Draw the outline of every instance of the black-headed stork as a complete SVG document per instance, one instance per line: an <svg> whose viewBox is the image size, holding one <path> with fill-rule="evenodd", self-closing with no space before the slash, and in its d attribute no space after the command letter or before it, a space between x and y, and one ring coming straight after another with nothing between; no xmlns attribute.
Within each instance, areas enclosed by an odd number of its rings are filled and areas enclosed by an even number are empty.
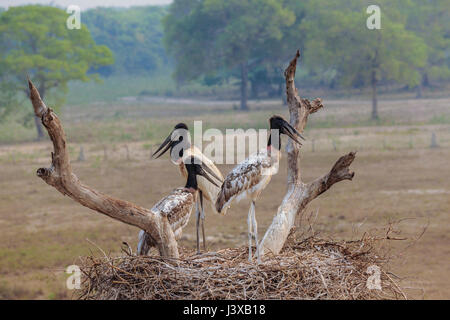
<svg viewBox="0 0 450 320"><path fill-rule="evenodd" d="M201 164L200 160L193 157L184 158L183 167L184 165L187 173L187 178L185 186L182 188L176 188L168 195L155 204L151 211L156 214L163 216L166 216L173 230L176 240L180 239L182 234L182 229L187 225L193 208L197 200L198 182L198 178L202 177L209 181L212 184L218 186L212 178L219 179L211 169ZM139 232L139 238L137 252L138 255L146 255L151 247L156 244L149 234L142 230Z"/></svg>
<svg viewBox="0 0 450 320"><path fill-rule="evenodd" d="M190 143L189 134L187 125L183 123L178 123L170 134L160 146L153 154L153 156L157 155L156 158L158 158L170 149L171 158L178 164L179 171L183 178L187 178L188 173L182 159L193 156L200 160L204 167L210 169L220 180L221 184L223 180L223 177L220 171L210 159L203 155L203 153L195 146ZM200 220L201 224L204 250L206 250L204 223L205 215L203 205L203 196L210 204L213 212L217 213L215 206L216 198L220 190L218 186L201 176L198 179L199 199L200 203L197 208L196 217L197 247L197 252L200 252L199 227Z"/></svg>
<svg viewBox="0 0 450 320"><path fill-rule="evenodd" d="M248 227L249 249L249 261L252 261L252 237L255 237L256 247L256 253L259 263L259 249L257 231L257 224L255 214L255 203L260 194L269 183L273 174L277 174L281 152L281 134L285 134L301 146L301 144L298 138L304 139L302 135L285 120L279 116L272 116L269 120L271 132L267 144L267 148L261 150L257 153L250 156L231 170L226 177L216 200L216 206L217 212L224 214L234 200L239 201L244 198L251 198L251 204L247 219Z"/></svg>

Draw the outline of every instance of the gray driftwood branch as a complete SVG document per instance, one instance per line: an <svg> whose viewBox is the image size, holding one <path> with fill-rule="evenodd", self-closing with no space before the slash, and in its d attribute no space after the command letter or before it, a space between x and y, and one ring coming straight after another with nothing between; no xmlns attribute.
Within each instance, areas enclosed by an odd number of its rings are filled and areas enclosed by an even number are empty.
<svg viewBox="0 0 450 320"><path fill-rule="evenodd" d="M295 218L304 210L308 203L330 188L334 184L343 180L352 180L354 173L349 170L349 167L355 158L355 152L351 152L339 158L329 173L309 183L304 183L301 178L301 171L299 157L299 146L289 141L286 148L288 160L288 174L287 183L288 187L287 192L271 224L260 243L260 252L261 256L268 253L278 254L281 250L295 222ZM290 114L290 123L300 132L304 131L309 115L316 112L323 107L321 99L316 99L311 102L300 97L294 83L297 61L300 55L298 50L296 55L285 71L287 101Z"/></svg>
<svg viewBox="0 0 450 320"><path fill-rule="evenodd" d="M178 250L174 235L167 218L155 214L150 210L136 205L130 202L114 198L96 190L82 183L73 172L70 162L68 152L66 146L66 137L61 123L59 119L52 109L47 107L42 100L38 91L31 81L28 80L31 101L34 109L35 115L40 118L43 125L46 129L53 144L54 151L51 154L51 165L47 168L38 168L37 173L38 177L42 178L46 183L55 188L64 195L68 196L82 205L112 218L137 227L144 230L151 235L155 242L161 256L165 257L178 258Z"/></svg>

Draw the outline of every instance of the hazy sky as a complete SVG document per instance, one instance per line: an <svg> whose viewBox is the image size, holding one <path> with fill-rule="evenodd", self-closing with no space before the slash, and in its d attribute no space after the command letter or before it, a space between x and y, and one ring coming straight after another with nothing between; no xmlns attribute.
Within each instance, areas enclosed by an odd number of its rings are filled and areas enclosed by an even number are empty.
<svg viewBox="0 0 450 320"><path fill-rule="evenodd" d="M56 5L62 7L67 7L70 5L78 5L82 10L94 7L101 6L117 6L126 7L138 5L161 5L168 4L172 2L172 0L0 0L0 6L2 7L15 6L29 4L51 4Z"/></svg>

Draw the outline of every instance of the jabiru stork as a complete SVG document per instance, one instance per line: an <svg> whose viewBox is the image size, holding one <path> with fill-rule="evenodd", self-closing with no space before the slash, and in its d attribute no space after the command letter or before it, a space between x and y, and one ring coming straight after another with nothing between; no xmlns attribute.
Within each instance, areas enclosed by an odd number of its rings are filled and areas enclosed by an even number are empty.
<svg viewBox="0 0 450 320"><path fill-rule="evenodd" d="M188 174L186 168L181 159L193 156L200 160L204 167L210 169L219 179L221 184L223 180L223 177L220 171L211 160L204 155L198 148L190 143L188 128L185 123L178 123L166 139L153 154L152 156L158 158L169 150L172 158L178 165L179 172L183 178L187 178ZM201 176L198 179L199 199L200 203L197 208L196 219L197 253L200 253L199 227L200 220L201 224L203 241L203 249L206 250L206 246L204 224L205 215L203 205L203 196L210 204L212 209L216 214L215 204L217 195L221 188Z"/></svg>
<svg viewBox="0 0 450 320"><path fill-rule="evenodd" d="M302 135L285 120L279 116L272 116L269 121L271 132L267 143L267 147L252 155L232 169L226 177L222 185L216 201L216 211L224 215L234 200L239 201L244 198L251 198L251 203L247 218L248 228L249 252L249 261L252 261L252 235L255 239L256 245L256 253L259 263L259 250L257 230L257 223L255 215L255 204L260 194L270 182L272 175L277 173L281 154L280 150L281 146L281 133L289 136L292 140L301 145L301 143L298 138L305 139Z"/></svg>
<svg viewBox="0 0 450 320"><path fill-rule="evenodd" d="M209 181L212 184L218 186L211 177L219 179L210 168L201 165L199 159L194 159L194 157L185 158L184 164L187 174L187 179L184 187L175 189L168 195L155 204L151 211L156 214L167 217L175 236L176 240L180 239L182 234L182 230L188 223L193 207L197 200L198 182L198 177L202 177ZM148 233L143 230L141 230L139 234L139 238L137 250L137 255L146 255L151 247L155 245L155 242Z"/></svg>

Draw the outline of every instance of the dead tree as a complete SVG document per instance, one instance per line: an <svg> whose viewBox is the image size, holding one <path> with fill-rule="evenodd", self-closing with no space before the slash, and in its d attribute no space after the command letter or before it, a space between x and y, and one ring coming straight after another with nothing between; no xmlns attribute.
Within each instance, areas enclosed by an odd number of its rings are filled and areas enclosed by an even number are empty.
<svg viewBox="0 0 450 320"><path fill-rule="evenodd" d="M334 184L343 180L351 180L355 173L348 170L355 157L355 152L351 152L343 156L335 163L330 172L319 178L309 183L304 183L301 179L301 174L299 158L299 146L289 141L286 147L287 152L288 164L287 192L272 223L266 232L260 244L260 254L262 255L269 253L278 254L281 250L294 224L296 216L302 213L308 203L330 188ZM290 124L301 133L305 128L309 115L317 111L323 107L321 99L316 99L311 102L300 97L294 83L297 61L300 55L298 50L295 57L291 62L284 73L286 84L287 102L290 114Z"/></svg>
<svg viewBox="0 0 450 320"><path fill-rule="evenodd" d="M30 95L30 99L32 103L36 117L38 117L47 131L53 144L54 152L51 153L51 164L49 168L38 168L37 175L64 195L66 195L82 205L112 218L137 227L144 230L152 237L161 256L165 257L178 258L178 250L174 234L166 217L154 214L151 210L141 207L129 202L111 197L87 186L82 183L72 171L68 152L66 148L66 138L63 128L59 119L52 109L48 108L42 100L38 91L31 81L28 80Z"/></svg>
<svg viewBox="0 0 450 320"><path fill-rule="evenodd" d="M56 114L44 104L37 90L29 79L30 98L34 108L35 114L41 121L48 133L53 144L54 150L51 155L51 166L47 168L41 168L37 170L37 175L64 195L68 196L82 205L113 218L144 230L151 235L162 257L178 258L178 250L174 235L167 218L156 215L150 210L123 200L116 199L93 189L81 183L72 171L66 146L65 134L60 121ZM308 203L330 188L335 183L346 179L351 180L355 174L349 171L349 167L355 157L355 152L342 156L335 164L329 173L307 184L302 182L299 161L299 149L297 145L289 141L287 145L288 161L288 190L271 225L262 240L260 246L260 255L270 252L278 254L282 248L294 224L295 217L303 211ZM295 57L285 71L287 101L290 113L290 122L299 132L303 131L309 115L323 107L320 98L311 102L306 99L300 98L294 83L297 60L299 56L298 50Z"/></svg>

